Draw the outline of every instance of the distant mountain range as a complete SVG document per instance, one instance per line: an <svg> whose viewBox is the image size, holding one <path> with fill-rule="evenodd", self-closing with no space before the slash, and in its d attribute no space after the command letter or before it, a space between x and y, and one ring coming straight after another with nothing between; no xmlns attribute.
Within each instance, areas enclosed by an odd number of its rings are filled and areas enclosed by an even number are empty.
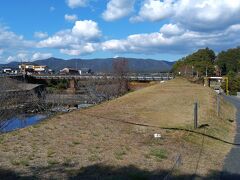
<svg viewBox="0 0 240 180"><path fill-rule="evenodd" d="M77 69L85 68L89 68L94 72L112 72L113 68L112 67L113 62L118 59L121 59L119 58L95 59L83 60L85 59L73 59L67 60L55 58L51 58L42 60L38 60L31 63L34 63L40 65L45 65L52 69L56 71L58 71L66 67ZM131 72L167 72L171 70L173 65L176 62L170 62L162 60L145 59L127 58L123 58L128 61L128 67ZM18 62L11 62L7 64L0 64L0 68L5 67L17 68L20 63Z"/></svg>

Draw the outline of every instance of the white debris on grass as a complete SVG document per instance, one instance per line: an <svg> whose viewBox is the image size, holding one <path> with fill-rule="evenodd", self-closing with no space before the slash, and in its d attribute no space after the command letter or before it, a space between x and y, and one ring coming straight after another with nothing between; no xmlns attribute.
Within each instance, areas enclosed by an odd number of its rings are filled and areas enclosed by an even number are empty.
<svg viewBox="0 0 240 180"><path fill-rule="evenodd" d="M155 133L154 136L154 138L162 138L161 134Z"/></svg>

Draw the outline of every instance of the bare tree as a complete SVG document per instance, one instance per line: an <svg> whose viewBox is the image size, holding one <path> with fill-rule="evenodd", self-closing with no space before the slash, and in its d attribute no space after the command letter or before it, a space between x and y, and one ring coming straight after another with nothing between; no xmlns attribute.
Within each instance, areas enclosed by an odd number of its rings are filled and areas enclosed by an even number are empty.
<svg viewBox="0 0 240 180"><path fill-rule="evenodd" d="M126 59L120 58L122 59L118 59L113 62L113 72L118 82L119 86L118 90L120 95L121 95L127 92L129 89L127 76L129 71L128 62Z"/></svg>

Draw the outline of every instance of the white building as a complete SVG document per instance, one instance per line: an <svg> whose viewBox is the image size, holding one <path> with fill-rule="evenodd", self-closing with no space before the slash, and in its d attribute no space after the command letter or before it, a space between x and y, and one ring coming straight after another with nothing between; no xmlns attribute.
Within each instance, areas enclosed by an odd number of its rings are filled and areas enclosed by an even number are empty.
<svg viewBox="0 0 240 180"><path fill-rule="evenodd" d="M39 74L48 73L48 67L43 65L37 65L33 63L23 63L25 64L20 64L19 66L20 72L25 73L35 73Z"/></svg>
<svg viewBox="0 0 240 180"><path fill-rule="evenodd" d="M18 70L13 68L5 67L6 68L2 68L2 73L7 74L17 74L18 72Z"/></svg>

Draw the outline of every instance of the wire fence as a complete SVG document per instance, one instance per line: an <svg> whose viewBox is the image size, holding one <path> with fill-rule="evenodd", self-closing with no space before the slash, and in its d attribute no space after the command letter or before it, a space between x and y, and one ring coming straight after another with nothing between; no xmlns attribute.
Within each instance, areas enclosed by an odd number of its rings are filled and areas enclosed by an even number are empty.
<svg viewBox="0 0 240 180"><path fill-rule="evenodd" d="M162 127L154 125L141 123L137 123L129 121L123 119L115 118L104 117L97 115L91 114L85 113L87 112L82 112L82 114L92 117L95 117L118 122L127 124L135 126L139 126L152 128L156 128L164 130L181 131L182 131L186 132L190 134L194 134L198 136L198 138L201 138L201 143L199 146L197 151L196 151L194 156L190 157L192 166L192 170L185 168L189 166L185 164L189 162L184 162L184 156L188 156L187 155L182 153L179 151L173 161L173 164L170 169L166 176L162 179L167 180L173 178L174 178L175 172L178 172L183 169L189 171L187 172L192 172L191 179L194 179L198 177L202 173L202 169L200 172L202 158L205 154L204 153L204 149L206 141L206 137L207 138L214 141L218 141L225 144L232 145L240 146L240 144L238 144L207 134L207 127L202 127L201 129L205 130L203 131L199 131L199 129L189 129L169 127ZM183 144L182 143L182 147L178 147L179 149L183 149L185 148ZM213 151L217 157L218 151L217 153L215 149L214 151ZM216 112L221 108L217 107L216 107ZM221 152L218 154L222 156ZM194 105L194 110L196 105ZM218 103L217 106L219 106ZM204 161L206 161L205 158ZM194 126L194 121L193 124Z"/></svg>
<svg viewBox="0 0 240 180"><path fill-rule="evenodd" d="M42 90L35 88L42 85L36 85L20 81L6 77L1 77L0 80L0 133L3 133L3 129L7 127L10 123L10 119L17 117L22 114L41 113L48 114L52 114L60 112L69 112L73 109L81 108L81 105L91 105L98 104L105 101L116 98L124 94L129 91L128 80L122 76L116 75L116 79L109 79L105 76L100 80L93 78L91 78L86 81L77 82L76 88L79 92L69 93L68 89L61 90L58 86L62 87L60 82L55 82L57 83L56 88L54 82L48 82L53 86L48 86L47 88L43 86ZM66 82L68 85L72 82Z"/></svg>
<svg viewBox="0 0 240 180"><path fill-rule="evenodd" d="M236 144L217 137L212 136L208 134L206 134L206 129L204 129L204 132L200 132L196 130L180 128L168 127L164 127L156 126L148 124L138 123L128 121L120 119L109 118L93 115L95 114L88 114L84 112L83 115L92 116L100 118L109 119L107 120L115 121L127 124L139 126L157 128L166 130L179 131L183 131L199 135L202 137L201 145L199 149L199 154L195 157L193 157L196 164L194 168L193 175L192 179L196 178L199 169L201 158L203 155L204 151L205 139L208 138L222 142L227 144L236 145L240 145L240 144ZM168 180L172 178L175 172L179 170L183 164L183 157L182 153L178 152L173 162L173 164L166 176L162 179L167 180ZM98 92L104 93L107 92L106 94L109 95L108 90L110 89L107 87L103 87L99 85L97 89L96 86L95 82L91 82L91 86L88 83L88 88L93 87L89 89L87 89L90 93L95 95L97 91ZM12 105L19 103L15 98L20 97L19 101L20 100L23 101L27 97L33 102L36 97L33 94L29 93L25 93L24 95L19 96L19 94L16 94L10 95L14 98L8 103L12 103ZM219 117L220 111L220 100L217 100L217 113ZM2 96L2 101L6 101L10 98L6 95L7 96ZM6 126L3 121L2 121L0 121L0 128ZM39 107L40 106L39 101L38 102L36 98L36 103ZM1 116L4 116L4 114L1 114L1 110L0 112L0 120L1 120ZM7 87L10 84L6 84ZM114 89L119 89L118 87ZM115 91L113 92L110 93L115 93ZM3 110L6 111L6 109ZM196 116L196 114L193 115ZM111 96L107 97L108 98ZM59 99L61 98L56 98ZM180 147L183 148L185 147Z"/></svg>
<svg viewBox="0 0 240 180"><path fill-rule="evenodd" d="M178 154L176 157L176 159L172 167L169 172L163 179L164 180L169 180L173 174L174 172L175 171L180 168L180 167L182 163L182 159L181 154Z"/></svg>

